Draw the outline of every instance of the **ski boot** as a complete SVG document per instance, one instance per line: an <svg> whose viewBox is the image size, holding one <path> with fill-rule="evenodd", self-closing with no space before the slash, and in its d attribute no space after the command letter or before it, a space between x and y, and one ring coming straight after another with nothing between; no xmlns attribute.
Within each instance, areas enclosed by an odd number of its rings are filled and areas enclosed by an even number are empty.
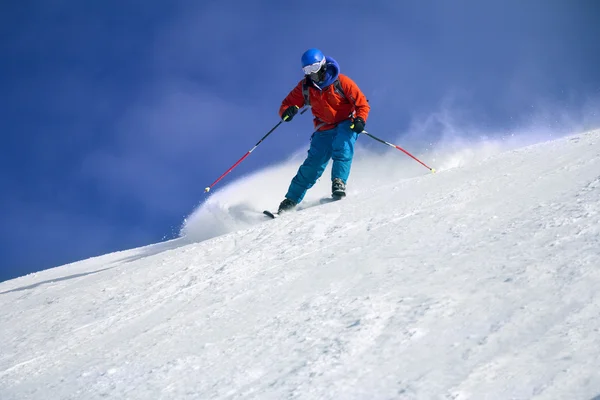
<svg viewBox="0 0 600 400"><path fill-rule="evenodd" d="M339 178L334 178L332 182L332 197L335 199L339 199L346 196L345 190L346 188L345 183Z"/></svg>
<svg viewBox="0 0 600 400"><path fill-rule="evenodd" d="M280 204L278 210L278 214L291 210L296 207L297 203L289 199L285 198Z"/></svg>

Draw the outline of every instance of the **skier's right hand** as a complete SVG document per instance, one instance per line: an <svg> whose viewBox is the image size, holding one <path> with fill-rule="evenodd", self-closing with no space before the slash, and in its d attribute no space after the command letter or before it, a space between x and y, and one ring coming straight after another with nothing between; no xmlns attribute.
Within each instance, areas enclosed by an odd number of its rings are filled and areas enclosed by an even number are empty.
<svg viewBox="0 0 600 400"><path fill-rule="evenodd" d="M286 122L288 122L292 120L293 118L297 113L299 109L299 107L294 105L289 107L283 112L282 116L282 120Z"/></svg>

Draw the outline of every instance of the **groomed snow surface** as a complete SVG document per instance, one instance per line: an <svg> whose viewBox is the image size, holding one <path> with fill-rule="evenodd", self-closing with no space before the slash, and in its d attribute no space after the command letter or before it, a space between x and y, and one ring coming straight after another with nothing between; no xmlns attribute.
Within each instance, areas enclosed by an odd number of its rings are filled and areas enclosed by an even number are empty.
<svg viewBox="0 0 600 400"><path fill-rule="evenodd" d="M327 174L308 194L304 209L270 221L262 217L263 208L276 209L301 158L223 185L186 220L180 239L86 260L0 283L0 399L566 399L591 399L600 394L600 130L502 151L487 143L464 150L423 155L440 172L432 174L403 154L388 148L376 155L357 156L346 200L309 208L330 191Z"/></svg>

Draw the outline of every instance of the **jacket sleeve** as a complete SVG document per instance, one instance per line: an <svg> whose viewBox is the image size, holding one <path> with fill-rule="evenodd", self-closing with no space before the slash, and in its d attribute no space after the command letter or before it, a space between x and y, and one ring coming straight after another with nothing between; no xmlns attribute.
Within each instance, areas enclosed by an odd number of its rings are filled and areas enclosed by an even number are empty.
<svg viewBox="0 0 600 400"><path fill-rule="evenodd" d="M366 123L370 110L370 106L365 96L360 89L356 83L350 78L344 75L340 75L339 80L345 95L348 97L349 101L353 102L355 106L356 117L361 117Z"/></svg>
<svg viewBox="0 0 600 400"><path fill-rule="evenodd" d="M279 116L282 117L283 112L289 107L294 105L301 109L304 105L304 97L302 91L302 87L303 81L300 81L296 87L292 90L282 102L279 111Z"/></svg>

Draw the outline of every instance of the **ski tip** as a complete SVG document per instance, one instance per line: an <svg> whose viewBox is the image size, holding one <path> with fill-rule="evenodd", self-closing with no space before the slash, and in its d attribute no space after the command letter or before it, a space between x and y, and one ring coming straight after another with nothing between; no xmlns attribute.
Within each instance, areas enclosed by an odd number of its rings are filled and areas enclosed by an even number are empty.
<svg viewBox="0 0 600 400"><path fill-rule="evenodd" d="M273 219L277 218L278 214L276 213L271 212L271 211L266 210L262 212L264 213L263 214Z"/></svg>

